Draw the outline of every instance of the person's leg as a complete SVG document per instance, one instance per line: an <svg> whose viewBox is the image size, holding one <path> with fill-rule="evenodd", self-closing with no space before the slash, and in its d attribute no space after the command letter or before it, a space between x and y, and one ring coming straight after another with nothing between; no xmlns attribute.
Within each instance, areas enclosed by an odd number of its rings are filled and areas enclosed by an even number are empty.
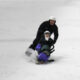
<svg viewBox="0 0 80 80"><path fill-rule="evenodd" d="M48 56L44 53L43 52L39 54L38 57L38 61L40 61L47 62L49 57L50 56Z"/></svg>
<svg viewBox="0 0 80 80"><path fill-rule="evenodd" d="M35 47L36 47L38 43L41 38L41 34L38 33L35 40L33 42L29 47L25 53L26 53L26 55L30 56L33 52L34 54Z"/></svg>
<svg viewBox="0 0 80 80"><path fill-rule="evenodd" d="M35 48L40 40L42 35L42 33L38 32L35 39L31 45L28 47L30 48L34 50L35 50Z"/></svg>
<svg viewBox="0 0 80 80"><path fill-rule="evenodd" d="M30 48L34 50L35 50L35 48L37 45L40 39L38 38L37 37L29 47Z"/></svg>

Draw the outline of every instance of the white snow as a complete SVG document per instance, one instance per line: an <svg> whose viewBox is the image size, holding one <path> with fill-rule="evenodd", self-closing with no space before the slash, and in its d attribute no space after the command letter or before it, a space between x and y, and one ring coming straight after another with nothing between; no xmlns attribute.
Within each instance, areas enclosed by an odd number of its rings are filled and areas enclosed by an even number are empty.
<svg viewBox="0 0 80 80"><path fill-rule="evenodd" d="M80 39L80 0L0 0L0 80L80 80ZM50 64L42 65L37 65L33 63L28 61L24 53L28 47L32 42L35 37L37 30L39 26L43 21L47 20L49 16L53 16L52 15L56 17L57 21L57 24L59 28L59 38L55 46L56 51L53 53L51 57L55 59L55 62Z"/></svg>

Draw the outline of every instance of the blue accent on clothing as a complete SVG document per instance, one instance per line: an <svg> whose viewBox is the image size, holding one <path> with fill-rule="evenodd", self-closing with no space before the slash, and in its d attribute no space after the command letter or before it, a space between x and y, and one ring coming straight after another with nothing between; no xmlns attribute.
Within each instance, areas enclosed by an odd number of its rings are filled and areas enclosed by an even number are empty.
<svg viewBox="0 0 80 80"><path fill-rule="evenodd" d="M38 57L39 62L40 61L44 61L44 62L48 61L49 56L48 56L44 53L43 52L39 54Z"/></svg>

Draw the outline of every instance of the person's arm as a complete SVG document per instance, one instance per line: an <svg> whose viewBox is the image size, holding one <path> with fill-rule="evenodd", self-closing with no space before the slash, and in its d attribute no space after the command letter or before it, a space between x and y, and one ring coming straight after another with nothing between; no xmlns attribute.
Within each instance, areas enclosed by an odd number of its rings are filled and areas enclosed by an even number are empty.
<svg viewBox="0 0 80 80"><path fill-rule="evenodd" d="M40 51L41 47L41 44L39 42L38 45L37 45L35 50Z"/></svg>
<svg viewBox="0 0 80 80"><path fill-rule="evenodd" d="M59 35L58 31L58 27L56 26L54 33L54 39L53 44L55 44L57 40Z"/></svg>
<svg viewBox="0 0 80 80"><path fill-rule="evenodd" d="M39 52L41 48L43 42L43 38L42 36L38 43L36 47L36 50Z"/></svg>

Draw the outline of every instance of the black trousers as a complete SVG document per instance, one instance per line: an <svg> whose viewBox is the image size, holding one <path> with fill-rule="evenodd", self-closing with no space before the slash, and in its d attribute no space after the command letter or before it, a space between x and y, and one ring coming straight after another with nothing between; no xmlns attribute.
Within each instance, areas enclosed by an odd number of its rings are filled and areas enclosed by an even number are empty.
<svg viewBox="0 0 80 80"><path fill-rule="evenodd" d="M38 32L36 37L33 42L29 47L30 48L34 50L35 50L36 47L40 40L42 36L42 34Z"/></svg>

